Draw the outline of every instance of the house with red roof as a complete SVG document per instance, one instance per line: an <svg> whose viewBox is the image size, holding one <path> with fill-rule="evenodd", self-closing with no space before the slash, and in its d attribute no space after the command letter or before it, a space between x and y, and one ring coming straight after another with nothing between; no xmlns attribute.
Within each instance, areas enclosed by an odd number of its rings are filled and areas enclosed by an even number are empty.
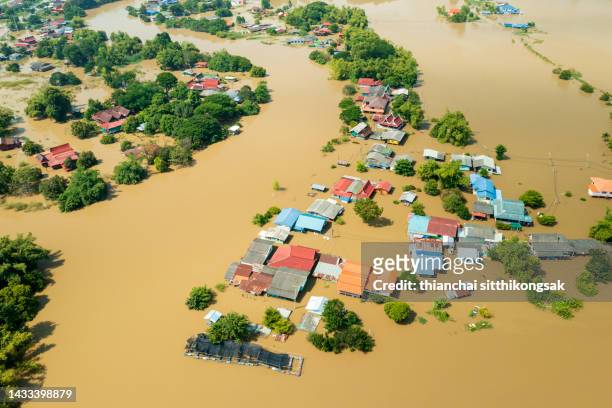
<svg viewBox="0 0 612 408"><path fill-rule="evenodd" d="M376 80L372 78L359 78L357 84L359 88L361 96L366 96L370 94L370 88L373 87L380 86L382 85L382 81Z"/></svg>
<svg viewBox="0 0 612 408"><path fill-rule="evenodd" d="M199 79L194 79L188 82L187 85L188 89L193 90L200 91L209 90L207 91L214 90L219 90L220 81L219 78L216 78L205 78L201 80Z"/></svg>
<svg viewBox="0 0 612 408"><path fill-rule="evenodd" d="M114 106L114 107L98 112L92 115L92 119L96 122L103 132L108 134L113 133L120 131L122 126L127 118L130 114L130 110L124 107L120 106Z"/></svg>
<svg viewBox="0 0 612 408"><path fill-rule="evenodd" d="M332 195L340 199L341 201L349 203L355 200L365 198L371 198L375 191L374 185L368 180L362 180L358 178L350 176L343 176L340 180L335 183L331 190Z"/></svg>
<svg viewBox="0 0 612 408"><path fill-rule="evenodd" d="M449 245L453 243L457 236L460 225L458 221L441 217L427 216L422 216L414 214L410 214L408 218L408 235L411 240L428 239L432 239L441 240L444 245Z"/></svg>
<svg viewBox="0 0 612 408"><path fill-rule="evenodd" d="M46 167L50 167L55 169L64 168L65 161L68 159L76 161L78 159L78 155L76 151L68 143L53 147L52 147L49 152L38 154L36 157L42 166Z"/></svg>
<svg viewBox="0 0 612 408"><path fill-rule="evenodd" d="M313 34L317 36L324 36L331 35L332 33L332 32L329 28L325 27L321 27L314 30L313 29Z"/></svg>
<svg viewBox="0 0 612 408"><path fill-rule="evenodd" d="M375 190L381 193L382 194L389 194L392 192L393 188L392 184L388 181L384 180L383 181L379 181L375 186Z"/></svg>
<svg viewBox="0 0 612 408"><path fill-rule="evenodd" d="M302 246L294 245L285 245L280 247L279 247L268 262L267 266L276 268L285 267L310 272L314 267L317 261L318 250Z"/></svg>
<svg viewBox="0 0 612 408"><path fill-rule="evenodd" d="M379 114L373 115L372 120L377 123L381 126L390 128L399 129L404 126L404 122L402 118L391 113L392 114L382 115Z"/></svg>

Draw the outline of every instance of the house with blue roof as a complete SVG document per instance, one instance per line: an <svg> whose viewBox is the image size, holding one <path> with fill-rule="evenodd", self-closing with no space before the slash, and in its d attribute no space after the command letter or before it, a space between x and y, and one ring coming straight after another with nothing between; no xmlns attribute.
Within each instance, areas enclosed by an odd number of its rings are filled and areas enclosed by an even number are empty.
<svg viewBox="0 0 612 408"><path fill-rule="evenodd" d="M295 230L299 232L313 231L318 233L322 233L327 223L327 219L323 217L307 213L302 213L297 219L293 228Z"/></svg>
<svg viewBox="0 0 612 408"><path fill-rule="evenodd" d="M478 199L490 201L496 199L496 191L495 187L493 183L490 179L483 177L474 173L470 175L470 182L473 192L478 198Z"/></svg>
<svg viewBox="0 0 612 408"><path fill-rule="evenodd" d="M527 29L529 28L529 24L527 23L504 23L504 27L506 28L521 29Z"/></svg>
<svg viewBox="0 0 612 408"><path fill-rule="evenodd" d="M428 228L430 217L426 216L422 216L413 214L409 217L408 226L408 234L411 239L422 236L428 234Z"/></svg>
<svg viewBox="0 0 612 408"><path fill-rule="evenodd" d="M292 208L283 208L277 216L274 222L277 225L281 226L285 226L291 229L293 229L300 215L302 215L302 212L296 209Z"/></svg>
<svg viewBox="0 0 612 408"><path fill-rule="evenodd" d="M513 14L520 14L520 9L517 8L513 6L508 3L503 3L496 6L496 14L508 15Z"/></svg>
<svg viewBox="0 0 612 408"><path fill-rule="evenodd" d="M431 242L414 242L410 244L410 253L414 263L414 272L416 275L423 276L434 277L437 272L443 269L443 251L441 243Z"/></svg>
<svg viewBox="0 0 612 408"><path fill-rule="evenodd" d="M496 220L516 223L520 223L522 225L533 225L533 218L526 214L525 204L519 200L512 200L504 199L501 195L501 191L497 189L497 198L490 203L493 205L493 215Z"/></svg>

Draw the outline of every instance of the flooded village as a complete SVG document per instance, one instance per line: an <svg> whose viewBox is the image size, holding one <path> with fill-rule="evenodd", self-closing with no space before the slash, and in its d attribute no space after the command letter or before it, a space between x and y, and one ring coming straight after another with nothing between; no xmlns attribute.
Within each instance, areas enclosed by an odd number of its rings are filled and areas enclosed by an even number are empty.
<svg viewBox="0 0 612 408"><path fill-rule="evenodd" d="M612 16L610 5L594 0L584 4L519 1L511 3L523 13L515 16L483 15L475 22L451 23L439 16L434 5L426 1L353 1L338 4L362 8L374 33L413 54L418 64L418 79L412 87L366 75L336 81L328 56L330 47L341 53L345 30L323 21L305 32L286 22L291 9L274 1L268 13L259 2L231 2L232 16L221 17L212 9L182 17L169 10L174 2L118 1L88 10L84 19L86 29L126 33L145 42L166 31L175 42L188 42L209 56L224 49L265 69L265 78L245 72L217 72L200 59L189 68L170 70L177 79L202 99L222 93L241 106L241 88L265 81L272 97L256 114L223 123L224 139L193 151L193 165L174 165L166 175L148 163L148 177L136 185L115 182L114 167L127 160L176 145L176 136L145 133L145 126L126 134L124 123L142 115L115 103L91 116L100 133L84 140L73 136L70 124L26 117L27 99L45 85L54 72L72 72L82 83L69 87L75 107L85 112L89 99L106 100L116 92L102 78L53 58L27 57L19 62L22 72L8 72L4 61L0 74L0 102L18 114L16 139L5 139L0 161L16 168L25 161L48 177L75 174L63 168L66 159L90 150L100 162L93 167L110 186L109 196L78 211L65 213L43 196L7 196L0 211L0 236L32 232L38 244L55 252L59 261L51 270L53 281L43 292L44 306L29 324L42 351L38 357L44 366L43 385L78 387L78 405L87 406L250 405L269 386L294 406L368 406L382 399L419 406L514 406L528 400L537 405L599 406L607 400L605 384L609 360L604 351L612 336L608 284L597 284L599 294L591 301L576 290L576 277L585 270L593 250L607 251L606 243L588 236L591 228L605 217L612 176L611 153L601 134L612 131L609 106L598 97L612 85L602 66L612 61L606 16ZM446 323L430 298L407 300L414 317L399 325L387 316L388 292L374 289L372 270L362 262L364 242L410 243L413 257L475 259L516 236L540 262L546 281L560 279L572 284L568 295L585 301L569 321L525 301L495 301L483 294L441 291L433 297L449 301ZM367 340L338 354L316 350L311 333L333 338L323 310L338 299L361 320L356 334ZM503 22L535 22L543 41L533 46L557 64L579 71L598 91L590 95L580 91L581 82L558 79L553 66L529 50ZM465 146L456 146L430 134L447 112L462 112L474 134ZM219 321L246 316L252 341L214 343L209 334ZM134 70L139 81L154 81L162 71L156 59L144 59L117 68L119 72ZM205 286L215 294L203 310L188 310L184 301L192 288ZM424 165L435 173L443 169L464 177L451 189L429 182ZM235 23L223 34L199 31L185 18ZM424 116L415 127L398 101L408 102L411 92L417 94ZM503 263L489 259L477 278L501 279L506 275ZM439 379L445 384L421 383L408 393L399 392L414 372ZM417 270L418 280L452 281L455 277L436 268ZM272 310L294 330L273 329L262 323ZM355 210L365 199L383 212L371 220ZM21 148L28 139L44 147L39 157L26 155ZM463 201L450 213L445 191L457 189ZM17 212L7 203L42 202L43 206ZM529 190L540 193L544 205L524 205ZM18 32L13 41L27 44L30 33L40 42L41 33ZM471 331L480 321L491 322L491 330ZM101 144L104 134L113 134L117 143ZM288 405L276 398L255 404ZM445 7L460 9L463 2L450 1ZM553 215L556 226L540 221ZM372 386L360 387L366 374ZM352 111L359 119L343 120ZM432 195L432 183L443 193ZM497 145L507 149L498 158Z"/></svg>

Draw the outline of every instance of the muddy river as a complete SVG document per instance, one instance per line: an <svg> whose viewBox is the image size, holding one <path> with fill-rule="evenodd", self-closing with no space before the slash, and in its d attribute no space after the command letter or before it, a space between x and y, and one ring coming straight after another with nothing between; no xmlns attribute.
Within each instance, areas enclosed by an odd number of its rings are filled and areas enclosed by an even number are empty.
<svg viewBox="0 0 612 408"><path fill-rule="evenodd" d="M338 106L342 84L328 79L327 69L307 61L308 50L245 40L232 42L181 30L171 30L174 39L194 42L203 52L225 48L267 68L274 101L263 108L260 115L243 120L244 133L196 154L196 166L149 179L138 186L121 186L111 199L66 216L55 209L25 214L0 210L0 233L32 232L43 246L59 251L62 264L53 270L55 283L44 292L49 301L33 323L47 349L40 357L46 368L46 386L77 386L78 407L244 406L271 407L367 407L376 404L423 407L467 406L602 406L609 402L609 345L612 340L611 304L589 303L569 322L524 303L489 303L495 329L469 334L464 328L472 302L454 304L449 311L455 321L443 324L429 318L428 324L396 325L385 316L380 306L342 299L361 316L378 344L372 353L323 354L311 347L301 331L284 344L263 340L265 347L302 354L305 358L304 374L298 379L261 368L236 367L182 357L185 338L205 329L202 312L189 312L183 303L192 285L220 283L227 264L239 258L259 229L250 223L252 216L272 205L305 208L312 199L306 195L312 182L330 185L347 170L330 168L338 159L354 161L364 155L371 142L340 145L334 153L323 155L319 147L339 133ZM589 226L604 214L606 201L578 200L585 195L589 176L611 177L610 157L599 135L612 129L607 109L592 95L581 94L576 83L563 83L551 74L552 67L525 48L515 36L490 20L458 27L439 20L431 1L349 1L366 9L374 28L385 37L414 51L423 72L423 84L419 89L428 116L442 115L447 108L463 110L476 132L476 143L464 149L473 153L490 153L496 144L505 143L511 160L500 162L504 174L493 179L508 197L515 197L530 187L542 191L549 206L545 211L557 215L559 231L571 237L585 237ZM612 65L609 19L612 5L604 1L522 1L516 3L547 32L541 51L562 64L576 68L595 86L612 88L608 67ZM405 240L407 208L392 204L393 196L376 197L384 207L388 225L368 228L348 208L345 226L335 226L326 238L312 234L296 236L293 241L350 258L357 258L362 240ZM129 17L124 9L131 1L108 5L90 13L89 25L97 30L122 31L147 39L159 32L159 27ZM241 312L258 322L267 306L292 307L299 318L305 305L264 298L249 298L230 288L220 295L214 309ZM418 132L396 151L419 154L425 146L453 153L462 149L438 144L425 132ZM365 174L373 180L388 179L395 185L420 184L415 178L402 179L379 170ZM571 276L583 268L583 259L547 265ZM439 199L423 197L427 213L443 215ZM317 282L312 293L334 296L335 286ZM28 123L25 128L40 135L54 129ZM415 310L422 315L431 305L413 304ZM284 189L272 190L275 179Z"/></svg>

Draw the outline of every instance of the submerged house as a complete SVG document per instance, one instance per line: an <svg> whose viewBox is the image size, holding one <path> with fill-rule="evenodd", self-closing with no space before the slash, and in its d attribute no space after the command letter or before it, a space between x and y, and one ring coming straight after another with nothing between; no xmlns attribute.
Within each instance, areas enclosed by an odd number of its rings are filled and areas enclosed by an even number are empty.
<svg viewBox="0 0 612 408"><path fill-rule="evenodd" d="M386 127L396 129L400 129L404 126L404 122L402 118L393 114L388 114L386 115L374 115L372 120L382 127Z"/></svg>
<svg viewBox="0 0 612 408"><path fill-rule="evenodd" d="M588 185L588 192L589 196L594 197L608 198L612 198L612 180L596 177L591 177L591 184Z"/></svg>
<svg viewBox="0 0 612 408"><path fill-rule="evenodd" d="M490 179L483 177L477 174L472 173L470 176L470 184L472 188L473 192L478 198L480 200L491 201L495 199L497 195L495 187L493 183Z"/></svg>
<svg viewBox="0 0 612 408"><path fill-rule="evenodd" d="M344 209L336 200L332 199L317 199L308 207L307 212L330 220L334 220L337 216L343 213Z"/></svg>
<svg viewBox="0 0 612 408"><path fill-rule="evenodd" d="M275 217L274 224L279 226L283 226L288 228L293 229L297 220L302 213L302 212L296 209L292 208L283 208L279 214Z"/></svg>
<svg viewBox="0 0 612 408"><path fill-rule="evenodd" d="M314 231L312 232L322 233L324 230L328 222L328 219L324 217L308 213L302 213L297 219L293 229L299 232Z"/></svg>
<svg viewBox="0 0 612 408"><path fill-rule="evenodd" d="M274 226L267 229L268 230L263 230L258 233L259 238L279 243L285 243L289 237L290 233L290 228L285 226Z"/></svg>
<svg viewBox="0 0 612 408"><path fill-rule="evenodd" d="M103 132L108 134L115 133L121 130L122 126L125 122L126 118L130 115L130 110L122 106L114 106L114 107L104 110L98 112L92 115L92 119L96 122Z"/></svg>
<svg viewBox="0 0 612 408"><path fill-rule="evenodd" d="M276 297L296 301L300 294L305 288L310 272L309 270L298 269L282 266L277 269L266 292L268 296Z"/></svg>
<svg viewBox="0 0 612 408"><path fill-rule="evenodd" d="M428 239L440 240L444 245L452 245L456 239L460 223L454 220L440 217L426 216L422 216L411 213L408 218L408 227L407 229L409 240Z"/></svg>
<svg viewBox="0 0 612 408"><path fill-rule="evenodd" d="M570 241L563 235L555 233L541 233L537 234L529 234L529 245L534 255L541 259L569 259L575 255L575 250Z"/></svg>
<svg viewBox="0 0 612 408"><path fill-rule="evenodd" d="M455 162L456 161L460 163L460 169L463 171L468 171L472 169L473 165L473 161L472 156L465 154L451 154L451 161Z"/></svg>
<svg viewBox="0 0 612 408"><path fill-rule="evenodd" d="M365 162L366 166L370 168L387 169L391 168L392 158L381 153L375 151L371 151L366 154Z"/></svg>
<svg viewBox="0 0 612 408"><path fill-rule="evenodd" d="M35 72L45 72L51 70L55 68L52 64L45 62L36 61L31 64L30 65L31 70Z"/></svg>
<svg viewBox="0 0 612 408"><path fill-rule="evenodd" d="M339 181L335 183L331 190L332 195L340 199L341 201L349 203L355 200L365 198L371 198L375 191L374 185L368 180L362 180L358 178L349 176L343 176Z"/></svg>
<svg viewBox="0 0 612 408"><path fill-rule="evenodd" d="M370 88L372 87L381 86L382 82L378 80L376 80L372 78L359 78L357 84L359 88L360 92L361 95L366 96L370 95Z"/></svg>
<svg viewBox="0 0 612 408"><path fill-rule="evenodd" d="M502 197L500 190L497 190L497 198L491 202L493 209L493 215L496 220L509 222L512 223L518 223L521 225L533 225L533 218L527 215L525 206L523 202L519 200L509 200Z"/></svg>
<svg viewBox="0 0 612 408"><path fill-rule="evenodd" d="M361 107L362 113L384 114L391 99L387 96L368 96L364 98Z"/></svg>
<svg viewBox="0 0 612 408"><path fill-rule="evenodd" d="M314 267L317 261L318 250L302 246L292 245L285 245L278 248L267 264L270 267L276 268L285 267L310 272Z"/></svg>
<svg viewBox="0 0 612 408"><path fill-rule="evenodd" d="M269 241L258 238L255 238L251 243L245 254L241 260L242 263L256 267L262 267L274 249L274 245Z"/></svg>
<svg viewBox="0 0 612 408"><path fill-rule="evenodd" d="M423 241L416 241L409 244L409 250L411 258L414 259L414 274L421 276L433 277L442 269L443 259L443 245L438 241L425 240Z"/></svg>
<svg viewBox="0 0 612 408"><path fill-rule="evenodd" d="M406 132L399 130L393 129L389 129L381 132L377 132L370 138L383 141L390 144L399 145L403 142L406 136Z"/></svg>
<svg viewBox="0 0 612 408"><path fill-rule="evenodd" d="M431 149L424 149L423 154L424 159L429 159L439 161L444 161L445 159L445 155L443 152L439 152L435 150Z"/></svg>
<svg viewBox="0 0 612 408"><path fill-rule="evenodd" d="M15 148L19 148L21 145L21 141L18 137L14 136L0 136L0 151L4 151L13 149Z"/></svg>
<svg viewBox="0 0 612 408"><path fill-rule="evenodd" d="M358 298L362 297L365 286L365 282L368 274L362 272L362 264L351 261L346 261L343 266L338 279L337 286L338 293L347 296Z"/></svg>
<svg viewBox="0 0 612 408"><path fill-rule="evenodd" d="M490 173L497 174L501 174L501 167L496 166L494 158L484 155L477 155L472 157L473 169L477 171L483 168Z"/></svg>
<svg viewBox="0 0 612 408"><path fill-rule="evenodd" d="M76 151L68 143L53 147L47 152L39 154L36 157L40 164L45 167L50 167L54 169L64 168L65 160L71 160L75 161L78 159L78 155Z"/></svg>
<svg viewBox="0 0 612 408"><path fill-rule="evenodd" d="M501 3L496 6L495 10L496 14L507 15L516 14L520 14L520 9L517 8L508 3Z"/></svg>
<svg viewBox="0 0 612 408"><path fill-rule="evenodd" d="M410 205L411 204L417 199L417 195L414 193L410 191L406 191L401 194L399 201L404 204L406 205Z"/></svg>
<svg viewBox="0 0 612 408"><path fill-rule="evenodd" d="M360 138L363 139L367 139L372 133L372 131L368 124L364 122L361 122L351 129L350 130L350 134L354 137Z"/></svg>
<svg viewBox="0 0 612 408"><path fill-rule="evenodd" d="M471 243L480 244L492 244L500 242L503 240L503 234L492 227L482 225L470 224L465 224L458 230L458 242L461 244L467 244Z"/></svg>
<svg viewBox="0 0 612 408"><path fill-rule="evenodd" d="M318 261L316 266L313 272L313 277L325 280L333 281L337 281L339 277L342 270L342 259L336 256L327 254L321 254Z"/></svg>

